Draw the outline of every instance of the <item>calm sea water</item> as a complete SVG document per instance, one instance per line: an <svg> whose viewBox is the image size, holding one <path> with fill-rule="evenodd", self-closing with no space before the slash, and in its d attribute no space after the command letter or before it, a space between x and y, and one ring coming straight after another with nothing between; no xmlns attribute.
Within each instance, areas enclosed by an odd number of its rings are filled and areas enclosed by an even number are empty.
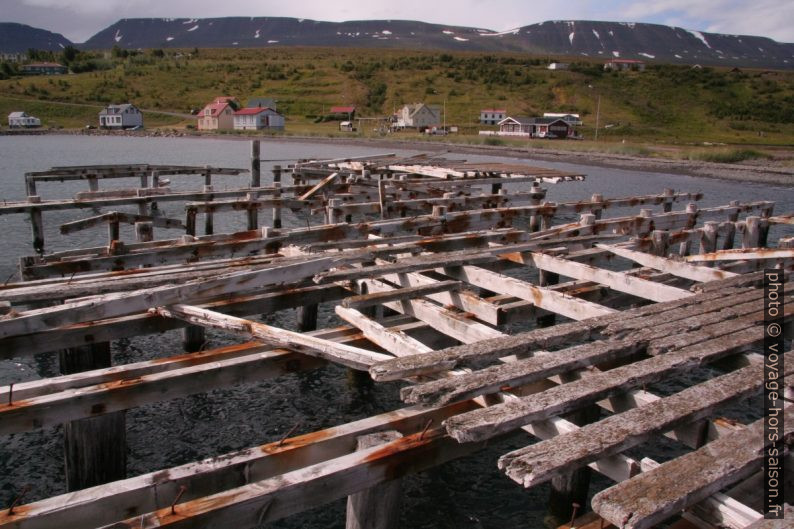
<svg viewBox="0 0 794 529"><path fill-rule="evenodd" d="M132 476L279 439L299 421L299 433L314 431L400 407L397 384L362 384L352 381L344 369L332 366L323 370L290 375L256 384L242 385L129 410L127 414L128 444L128 474ZM401 525L422 528L541 528L548 488L544 486L525 491L497 471L496 460L501 454L527 444L527 438L517 437L493 444L478 454L405 479ZM24 198L24 172L46 170L53 166L120 163L187 164L248 168L250 143L244 141L173 138L43 136L39 137L0 137L0 201ZM794 190L674 175L598 168L537 161L532 164L586 173L587 181L549 185L548 201L584 200L597 191L607 198L660 192L665 188L706 193L700 207L725 204L732 200L775 200L777 213L794 211ZM62 465L61 427L0 437L0 506L9 504L22 486L32 485L26 501L65 493ZM291 161L298 158L355 156L391 152L412 155L415 151L276 141L262 143L262 159ZM24 215L0 216L0 281L13 274L19 256L32 254L30 226ZM135 362L181 352L180 337L174 332L113 343L114 363ZM47 252L105 244L106 230L81 232L64 238L57 231L60 224L91 215L86 211L45 212ZM0 385L57 374L57 355L46 354L0 361ZM344 500L272 524L268 527L344 528ZM66 197L87 188L84 182L38 184L42 198ZM245 229L244 215L218 215L215 233ZM641 454L663 460L677 449L663 441L644 446ZM247 185L248 175L236 177L215 177L216 190ZM288 311L266 316L267 322L293 329L295 317ZM189 177L172 177L172 188L195 189L197 182ZM166 216L184 217L183 204L169 203L160 207ZM508 161L512 159L488 156L450 155L472 161ZM321 307L320 326L334 323L332 307ZM271 182L271 166L278 162L262 162L263 183ZM211 347L227 343L229 338L208 332ZM101 181L100 188L125 187L123 181ZM124 240L135 240L130 229L121 232ZM298 225L303 221L286 218L287 224ZM596 486L608 483L601 478Z"/></svg>

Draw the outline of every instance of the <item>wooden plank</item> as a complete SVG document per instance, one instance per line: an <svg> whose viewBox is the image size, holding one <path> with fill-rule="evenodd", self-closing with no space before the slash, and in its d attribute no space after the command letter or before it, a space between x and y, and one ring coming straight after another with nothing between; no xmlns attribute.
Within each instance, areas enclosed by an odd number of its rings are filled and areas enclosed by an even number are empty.
<svg viewBox="0 0 794 529"><path fill-rule="evenodd" d="M652 268L680 277L697 281L704 282L725 279L737 276L738 274L732 272L705 267L697 266L665 257L661 257L613 245L595 244L596 247L603 249L644 266Z"/></svg>
<svg viewBox="0 0 794 529"><path fill-rule="evenodd" d="M339 173L332 173L314 186L308 191L299 197L299 200L307 200L312 197L321 190L333 182L339 175Z"/></svg>
<svg viewBox="0 0 794 529"><path fill-rule="evenodd" d="M593 509L602 517L624 529L640 529L652 527L714 493L755 473L761 466L765 455L763 449L769 441L764 438L764 420L760 419L744 429L721 438L708 444L696 451L679 457L597 494L592 501ZM788 407L783 412L784 436L794 432L794 407Z"/></svg>
<svg viewBox="0 0 794 529"><path fill-rule="evenodd" d="M757 329L750 329L716 338L684 349L594 374L577 381L552 388L542 393L523 398L518 401L487 408L449 419L445 424L448 432L459 442L481 440L510 431L525 424L569 412L585 405L648 383L653 383L671 374L683 372L742 350L746 346L763 340Z"/></svg>
<svg viewBox="0 0 794 529"><path fill-rule="evenodd" d="M782 519L765 519L759 520L744 529L790 529L792 520L794 520L794 507L788 504L784 505L784 515Z"/></svg>
<svg viewBox="0 0 794 529"><path fill-rule="evenodd" d="M418 407L404 408L327 429L300 435L212 458L138 476L111 484L44 499L28 504L8 516L7 509L0 510L0 527L13 527L17 529L48 529L54 527L94 527L169 506L182 485L188 487L181 500L186 501L219 492L225 488L238 487L348 454L352 451L358 436L394 428L405 435L420 431L431 418L436 425L449 415L474 408L473 402L442 408L427 409Z"/></svg>
<svg viewBox="0 0 794 529"><path fill-rule="evenodd" d="M576 431L533 445L513 451L500 457L498 465L510 478L527 488L549 480L555 475L571 471L605 456L616 454L649 440L652 436L710 416L719 408L729 403L758 393L764 384L762 365L745 368L707 381L641 407L608 417L598 422L584 426ZM794 362L794 352L789 352L783 358ZM790 366L783 376L794 373L794 366Z"/></svg>
<svg viewBox="0 0 794 529"><path fill-rule="evenodd" d="M754 259L794 259L794 249L760 248L749 248L745 249L741 249L721 250L709 253L686 256L685 259L688 262L709 262Z"/></svg>
<svg viewBox="0 0 794 529"><path fill-rule="evenodd" d="M297 281L327 269L339 261L334 258L316 258L254 271L236 272L218 276L214 278L193 281L177 286L160 286L128 293L118 293L108 294L84 301L75 301L51 307L19 313L16 317L0 321L0 338L32 333L55 327L87 321L116 317L145 311L156 306L217 297L227 294L244 292L270 285Z"/></svg>
<svg viewBox="0 0 794 529"><path fill-rule="evenodd" d="M605 285L615 290L653 301L662 302L674 300L692 296L691 292L667 285L607 270L594 267L545 254L531 253L530 261L538 268L577 279L597 282Z"/></svg>
<svg viewBox="0 0 794 529"><path fill-rule="evenodd" d="M419 354L432 351L432 349L397 329L390 329L371 319L355 309L342 307L337 305L334 310L338 316L347 322L361 330L365 337L380 347L396 356L402 356L414 354Z"/></svg>
<svg viewBox="0 0 794 529"><path fill-rule="evenodd" d="M480 367L488 364L503 356L531 354L535 349L547 349L567 342L587 339L607 326L619 321L632 321L662 313L671 315L680 310L687 310L690 306L705 305L717 299L725 299L725 296L737 295L753 289L735 289L719 292L711 292L670 302L654 304L609 315L576 322L566 323L547 328L537 329L524 333L473 344L448 348L423 355L394 359L371 367L370 373L374 380L396 380L413 376L453 369L457 367Z"/></svg>
<svg viewBox="0 0 794 529"><path fill-rule="evenodd" d="M266 343L332 361L354 369L365 370L375 362L391 358L390 356L347 345L336 343L309 335L287 330L193 306L177 304L155 310L163 316L181 319L191 324L214 328L250 338L253 337Z"/></svg>
<svg viewBox="0 0 794 529"><path fill-rule="evenodd" d="M394 478L421 471L458 457L472 453L482 448L480 444L459 445L445 436L436 428L423 433L413 434L387 444L356 452L279 475L274 477L193 500L180 503L175 506L175 515L169 506L141 516L135 516L119 523L126 526L144 529L159 527L252 527L321 505Z"/></svg>
<svg viewBox="0 0 794 529"><path fill-rule="evenodd" d="M145 215L136 215L119 212L109 212L104 214L83 219L63 224L59 227L61 234L69 234L91 228L104 223L122 222L129 224L134 224L138 222L150 222L155 226L170 229L186 229L180 220L162 217L156 217Z"/></svg>
<svg viewBox="0 0 794 529"><path fill-rule="evenodd" d="M544 287L539 287L527 282L474 266L463 266L458 268L445 267L442 272L450 276L467 282L473 285L503 294L509 294L523 300L530 301L539 308L562 315L575 320L580 320L592 317L602 316L617 312L613 309L606 307Z"/></svg>
<svg viewBox="0 0 794 529"><path fill-rule="evenodd" d="M429 294L458 290L462 284L460 281L451 281L439 281L431 284L397 289L390 291L386 291L369 294L348 297L341 301L342 307L347 308L358 309L373 306L386 302L419 297L423 297Z"/></svg>

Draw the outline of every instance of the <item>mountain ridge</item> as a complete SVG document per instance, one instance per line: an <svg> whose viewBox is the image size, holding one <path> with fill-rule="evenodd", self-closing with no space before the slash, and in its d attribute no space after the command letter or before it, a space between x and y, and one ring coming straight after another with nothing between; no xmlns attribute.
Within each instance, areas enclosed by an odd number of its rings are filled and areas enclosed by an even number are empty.
<svg viewBox="0 0 794 529"><path fill-rule="evenodd" d="M639 59L671 63L790 69L794 67L794 43L780 43L766 37L712 33L656 24L581 20L560 20L537 23L499 32L484 28L445 25L407 20L360 20L332 22L284 17L224 17L220 18L136 18L122 19L100 31L78 46L85 49L107 49L117 46L130 49L145 48L258 48L296 46L425 49L443 51L510 52L552 55L569 60Z"/></svg>

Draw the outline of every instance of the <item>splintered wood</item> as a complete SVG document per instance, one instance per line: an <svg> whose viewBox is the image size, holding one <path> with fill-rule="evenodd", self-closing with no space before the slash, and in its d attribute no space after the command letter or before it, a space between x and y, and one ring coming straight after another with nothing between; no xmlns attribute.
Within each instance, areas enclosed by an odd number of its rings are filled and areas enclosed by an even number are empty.
<svg viewBox="0 0 794 529"><path fill-rule="evenodd" d="M376 382L402 381L403 408L321 431L283 436L256 447L1 510L0 527L255 527L475 452L495 438L518 433L538 440L501 456L496 463L508 478L527 488L589 467L618 483L596 494L591 505L604 524L639 529L683 517L701 527L778 527L764 518L756 497L746 496L761 466L762 423L742 425L718 417L725 408L763 389L763 361L756 348L763 340L763 269L775 268L786 282L794 260L789 239L792 214L772 215L774 203L760 200L698 209L701 194L667 190L651 195L607 198L597 194L576 201L551 202L542 184L577 182L583 175L517 164L465 162L425 154L403 157L392 154L332 160L299 160L288 168L274 167L272 184L260 184L259 145L252 146L251 186L214 191L212 175L241 175L242 169L153 165L63 167L26 175L27 201L0 205L0 214L30 214L37 254L20 259L21 282L0 285L0 358L5 359L177 329L220 331L239 344L0 387L0 435L23 432L103 415L244 382L253 383L334 363L369 374ZM107 224L108 245L43 254L43 212L75 208L92 210L92 216L61 225L63 235ZM249 318L304 307L303 328L314 328L318 304L331 304L341 326L299 333ZM682 455L664 463L631 457L660 435L680 444ZM87 180L89 189L69 199L41 200L36 185L65 180ZM248 230L236 233L212 233L219 215L246 215ZM202 185L195 191L172 191L165 176L196 175ZM119 190L99 190L98 180L133 177L141 185ZM794 352L787 352L780 377L790 396L794 380ZM185 203L185 221L160 215L159 202ZM137 242L119 241L120 223L136 224ZM185 231L180 237L154 240L153 228ZM590 423L579 425L569 413L595 409ZM794 306L794 292L787 285L780 294L786 307ZM785 409L787 434L794 425L791 407ZM654 383L677 382L658 396ZM781 317L787 329L794 311L785 307ZM697 383L683 381L684 374L698 373ZM204 235L197 235L199 216L204 216Z"/></svg>

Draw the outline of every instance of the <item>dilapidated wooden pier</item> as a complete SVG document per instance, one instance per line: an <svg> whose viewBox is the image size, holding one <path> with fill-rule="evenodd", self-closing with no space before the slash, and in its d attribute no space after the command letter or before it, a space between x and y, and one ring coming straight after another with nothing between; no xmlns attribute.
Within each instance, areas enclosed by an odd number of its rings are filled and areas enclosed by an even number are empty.
<svg viewBox="0 0 794 529"><path fill-rule="evenodd" d="M775 214L773 201L735 202L716 207L697 207L702 194L661 189L656 195L621 197L590 196L574 202L548 202L544 185L576 185L583 175L513 164L475 163L425 155L403 158L390 154L353 159L303 160L274 169L268 186L261 183L259 142L253 142L248 187L216 192L211 177L245 173L233 168L137 165L59 168L26 175L27 200L0 205L0 214L27 214L31 220L35 253L19 260L20 280L0 286L0 358L6 359L42 353L58 354L63 375L0 387L0 436L65 424L67 494L26 503L20 489L17 502L0 512L0 527L254 527L348 496L347 527L395 528L402 476L475 454L492 439L523 435L527 445L492 462L520 487L552 482L549 510L566 527L719 527L742 529L786 526L763 520L761 500L762 424L724 419L720 413L763 389L762 269L776 268L786 277L794 262L791 214ZM256 382L303 370L321 369L330 362L367 374L377 383L400 384L404 407L316 432L288 431L282 439L200 461L127 478L124 457L125 410L231 385ZM60 226L62 235L108 225L107 245L44 254L44 213L77 207L92 215ZM144 362L110 366L110 341L181 329L185 350ZM37 183L86 179L90 188L70 198L41 200ZM680 456L661 462L637 456L643 444L662 435L678 445ZM252 318L295 309L298 330L275 327ZM247 231L214 233L220 214L245 217ZM199 190L172 190L165 175L201 175ZM788 398L794 397L794 352L788 352L781 379ZM588 502L589 476L594 470L615 482ZM204 329L219 330L236 340L235 345L207 347ZM185 219L159 215L158 202L185 203ZM332 307L339 325L317 329L319 304ZM99 190L99 180L126 177L137 183L128 189ZM134 224L136 241L121 241L119 224ZM185 231L176 237L155 238L155 229ZM794 430L794 411L787 407L786 436ZM786 308L781 320L789 325L793 310ZM794 461L785 457L790 481ZM788 286L783 298L794 306Z"/></svg>

